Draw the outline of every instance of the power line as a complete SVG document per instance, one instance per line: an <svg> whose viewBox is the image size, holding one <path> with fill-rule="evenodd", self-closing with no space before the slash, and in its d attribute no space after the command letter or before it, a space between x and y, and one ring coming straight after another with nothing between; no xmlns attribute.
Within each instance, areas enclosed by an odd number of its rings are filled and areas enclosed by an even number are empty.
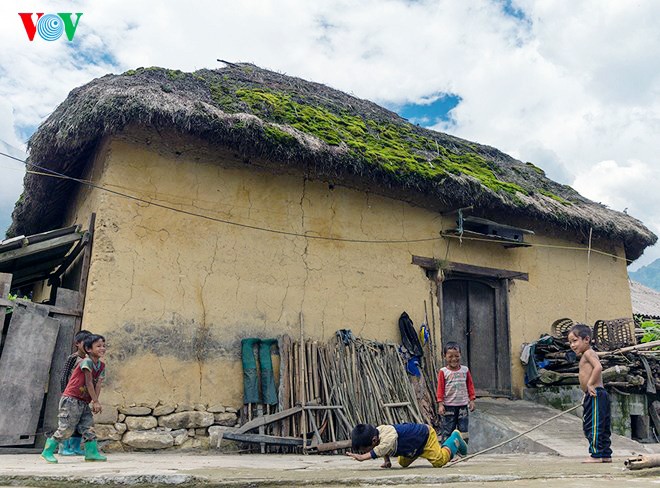
<svg viewBox="0 0 660 488"><path fill-rule="evenodd" d="M183 214L229 225L276 234L310 239L356 243L387 244L400 244L426 242L441 240L446 237L472 241L493 242L485 238L452 235L448 234L436 237L405 240L372 240L340 238L302 234L235 222L189 211L173 207L141 198L94 184L90 181L72 177L10 155L0 151L1 155L20 162L27 166L32 166L44 172L32 171L28 169L26 171L32 174L69 180L128 199ZM587 248L572 246L567 246L533 243L528 243L530 247L570 250L587 252ZM592 248L591 252L625 261L630 264L632 260Z"/></svg>
<svg viewBox="0 0 660 488"><path fill-rule="evenodd" d="M0 151L0 155L19 161L29 167L35 167L43 172L38 172L27 170L29 173L42 176L54 177L72 181L125 198L157 207L195 217L244 228L277 234L295 237L301 237L310 239L356 243L387 244L402 244L434 241L442 239L442 236L416 239L398 240L379 240L357 239L339 238L326 236L310 235L268 228L236 222L193 212L173 207L141 198L94 184L87 180L72 177L38 165L25 161Z"/></svg>

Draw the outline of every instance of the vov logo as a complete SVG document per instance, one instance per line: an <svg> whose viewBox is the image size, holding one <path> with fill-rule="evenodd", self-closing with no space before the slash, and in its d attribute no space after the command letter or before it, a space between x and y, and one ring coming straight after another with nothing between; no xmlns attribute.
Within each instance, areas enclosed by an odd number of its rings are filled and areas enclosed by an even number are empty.
<svg viewBox="0 0 660 488"><path fill-rule="evenodd" d="M55 14L33 13L18 13L24 25L29 41L33 41L36 33L44 40L49 41L54 41L58 39L65 33L69 41L72 41L82 13L59 13ZM75 24L71 17L76 14ZM36 15L36 23L33 16Z"/></svg>

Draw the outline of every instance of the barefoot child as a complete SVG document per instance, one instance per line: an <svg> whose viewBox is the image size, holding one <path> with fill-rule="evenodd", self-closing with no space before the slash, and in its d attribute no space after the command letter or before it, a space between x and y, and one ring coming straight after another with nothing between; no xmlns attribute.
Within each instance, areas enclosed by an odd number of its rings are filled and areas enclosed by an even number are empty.
<svg viewBox="0 0 660 488"><path fill-rule="evenodd" d="M583 402L583 429L586 437L589 442L589 451L592 456L583 462L596 463L607 463L611 462L612 451L610 447L611 442L610 407L608 395L603 386L602 375L602 366L597 355L590 345L591 337L591 331L589 327L583 324L576 324L569 330L568 339L571 349L580 357L579 368L579 377L580 385L585 394Z"/></svg>
<svg viewBox="0 0 660 488"><path fill-rule="evenodd" d="M423 424L404 423L402 424L374 426L369 424L358 424L351 433L352 451L346 454L359 462L380 457L384 458L383 468L391 468L390 456L398 456L398 462L404 468L408 466L419 457L425 458L435 467L442 467L458 453L464 456L467 452L467 446L461 436L460 432L455 431L442 446L439 444L435 430L431 426Z"/></svg>
<svg viewBox="0 0 660 488"><path fill-rule="evenodd" d="M104 363L99 359L105 355L105 341L103 336L93 334L84 339L84 346L87 356L75 366L59 404L59 423L58 430L47 440L41 456L49 463L58 463L54 455L59 443L69 438L77 428L85 442L85 461L106 461L106 458L99 453L95 433L93 428L94 422L93 413L100 413L102 409L99 399L102 380L105 376Z"/></svg>
<svg viewBox="0 0 660 488"><path fill-rule="evenodd" d="M455 429L459 430L463 438L467 441L468 437L469 411L474 411L475 406L474 401L476 397L473 381L468 367L461 364L461 353L459 344L455 342L447 342L443 349L443 353L446 366L439 370L436 395L438 406L438 412L442 417L442 439L448 438Z"/></svg>
<svg viewBox="0 0 660 488"><path fill-rule="evenodd" d="M85 358L86 354L84 347L84 340L92 333L86 330L81 330L74 336L74 346L77 350L67 358L63 371L61 379L61 393L65 391L69 380L74 369L78 362ZM59 454L65 456L80 455L84 455L84 452L81 448L81 435L76 429L70 438L63 441L59 447Z"/></svg>

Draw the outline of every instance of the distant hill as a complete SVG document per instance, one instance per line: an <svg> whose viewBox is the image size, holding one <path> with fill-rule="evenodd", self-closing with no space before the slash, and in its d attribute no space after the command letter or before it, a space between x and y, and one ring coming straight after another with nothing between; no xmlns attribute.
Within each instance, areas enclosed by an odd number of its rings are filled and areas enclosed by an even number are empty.
<svg viewBox="0 0 660 488"><path fill-rule="evenodd" d="M660 291L660 259L657 259L648 265L642 267L637 271L633 272L629 272L629 278L657 291Z"/></svg>

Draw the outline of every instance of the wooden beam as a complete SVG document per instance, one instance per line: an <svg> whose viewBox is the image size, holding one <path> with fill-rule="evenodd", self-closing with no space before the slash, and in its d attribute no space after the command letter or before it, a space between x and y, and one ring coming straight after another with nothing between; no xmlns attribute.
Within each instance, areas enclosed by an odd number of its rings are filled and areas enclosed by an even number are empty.
<svg viewBox="0 0 660 488"><path fill-rule="evenodd" d="M529 277L528 273L516 271L501 269L478 266L462 263L442 261L438 259L412 255L412 264L420 266L426 269L435 270L441 269L445 271L463 273L483 277L501 279L516 279L528 281Z"/></svg>
<svg viewBox="0 0 660 488"><path fill-rule="evenodd" d="M60 237L51 240L40 242L35 244L31 244L26 247L10 251L0 254L0 264L31 255L47 250L52 249L74 243L82 238L82 234L76 233Z"/></svg>
<svg viewBox="0 0 660 488"><path fill-rule="evenodd" d="M250 430L266 425L291 416L301 412L303 407L297 406L296 407L272 414L261 416L254 419L240 426L235 432L238 434L246 433Z"/></svg>
<svg viewBox="0 0 660 488"><path fill-rule="evenodd" d="M78 309L72 309L56 306L46 305L42 304L38 304L39 306L47 309L49 314L50 313L62 315L66 315L78 317L82 315L82 311ZM11 301L0 297L0 308L5 307L14 307L15 305L32 306L36 304L28 300L20 299L16 299L15 301Z"/></svg>
<svg viewBox="0 0 660 488"><path fill-rule="evenodd" d="M60 381L66 360L72 352L76 316L54 313L53 317L59 321L60 325L56 343L51 362L49 380L44 413L43 430L46 437L50 435L58 428L58 418L59 402L61 395L61 388ZM56 298L57 308L79 308L80 292L63 288L58 288ZM37 444L38 448L45 439L44 435L39 435Z"/></svg>
<svg viewBox="0 0 660 488"><path fill-rule="evenodd" d="M11 274L4 273L0 273L0 300L6 300L8 296L11 289L12 278ZM4 307L0 307L0 353L1 353L4 340L4 334L3 334L5 322L6 308Z"/></svg>
<svg viewBox="0 0 660 488"><path fill-rule="evenodd" d="M259 443L292 446L303 446L303 440L299 438L289 437L283 437L255 434L248 434L246 433L240 434L233 432L225 432L223 435L223 439L227 439L241 442L254 443Z"/></svg>
<svg viewBox="0 0 660 488"><path fill-rule="evenodd" d="M88 241L85 246L82 261L80 279L78 289L80 293L80 305L83 312L85 306L86 292L88 281L94 240L95 228L96 213L91 213L87 233L88 237ZM74 329L74 334L81 330L82 322L82 313L76 321Z"/></svg>

